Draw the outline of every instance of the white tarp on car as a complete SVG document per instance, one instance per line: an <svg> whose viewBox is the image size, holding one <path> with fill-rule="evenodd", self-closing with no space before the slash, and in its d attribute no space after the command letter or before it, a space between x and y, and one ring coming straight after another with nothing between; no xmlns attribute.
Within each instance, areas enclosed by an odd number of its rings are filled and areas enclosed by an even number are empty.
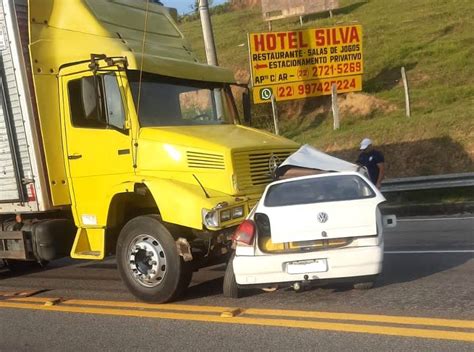
<svg viewBox="0 0 474 352"><path fill-rule="evenodd" d="M358 171L359 167L356 165L338 158L334 157L322 152L311 146L306 144L304 145L297 151L288 157L279 167L279 169L285 168L290 166L329 171L343 172L344 171Z"/></svg>

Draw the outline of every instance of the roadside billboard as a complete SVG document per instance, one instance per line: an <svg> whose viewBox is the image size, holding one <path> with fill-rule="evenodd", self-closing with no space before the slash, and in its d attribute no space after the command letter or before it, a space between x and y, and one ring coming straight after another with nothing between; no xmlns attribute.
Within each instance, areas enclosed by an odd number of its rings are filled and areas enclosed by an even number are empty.
<svg viewBox="0 0 474 352"><path fill-rule="evenodd" d="M261 0L262 12L264 20L269 21L281 19L289 17L301 16L311 14L329 11L339 8L339 0Z"/></svg>
<svg viewBox="0 0 474 352"><path fill-rule="evenodd" d="M254 90L254 103L260 103L267 102L271 97L268 92L274 93L277 101L295 99L330 94L332 82L337 85L338 92L362 91L361 76L363 72L362 27L355 24L350 25L279 32L250 33L248 38L249 42L249 57L251 77Z"/></svg>

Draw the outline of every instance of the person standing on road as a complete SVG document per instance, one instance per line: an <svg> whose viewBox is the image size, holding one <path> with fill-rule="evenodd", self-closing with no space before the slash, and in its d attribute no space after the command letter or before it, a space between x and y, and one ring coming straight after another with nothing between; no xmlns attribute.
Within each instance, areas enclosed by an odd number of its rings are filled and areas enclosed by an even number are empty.
<svg viewBox="0 0 474 352"><path fill-rule="evenodd" d="M368 171L371 180L374 185L379 189L381 188L381 183L384 178L385 174L384 165L384 155L379 151L373 148L372 141L368 138L364 138L360 144L360 148L361 152L356 162L359 165L366 167Z"/></svg>

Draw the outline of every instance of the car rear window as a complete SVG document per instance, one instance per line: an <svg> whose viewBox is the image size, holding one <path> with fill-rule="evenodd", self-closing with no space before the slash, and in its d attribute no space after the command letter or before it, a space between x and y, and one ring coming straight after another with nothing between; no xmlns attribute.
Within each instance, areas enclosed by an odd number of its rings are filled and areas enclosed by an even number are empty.
<svg viewBox="0 0 474 352"><path fill-rule="evenodd" d="M371 187L361 177L354 175L338 175L336 176L310 178L290 181L273 185L268 189L264 202L265 206L269 207L305 204L363 199L375 197L375 194Z"/></svg>

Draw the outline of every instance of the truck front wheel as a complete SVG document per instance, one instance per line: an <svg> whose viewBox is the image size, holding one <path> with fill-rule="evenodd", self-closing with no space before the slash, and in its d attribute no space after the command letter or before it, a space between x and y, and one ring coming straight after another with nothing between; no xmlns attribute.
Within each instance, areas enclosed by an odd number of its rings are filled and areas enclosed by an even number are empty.
<svg viewBox="0 0 474 352"><path fill-rule="evenodd" d="M188 286L191 273L178 253L175 241L171 234L163 225L156 216L140 216L129 221L123 228L120 233L117 244L117 263L121 278L132 294L144 301L158 303L164 303L174 299Z"/></svg>

